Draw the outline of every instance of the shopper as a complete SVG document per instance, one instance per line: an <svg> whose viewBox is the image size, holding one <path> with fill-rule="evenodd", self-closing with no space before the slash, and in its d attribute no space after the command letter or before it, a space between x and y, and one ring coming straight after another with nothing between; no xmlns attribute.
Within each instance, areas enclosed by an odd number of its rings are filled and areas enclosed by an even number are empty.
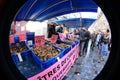
<svg viewBox="0 0 120 80"><path fill-rule="evenodd" d="M91 34L88 30L88 28L85 28L85 43L83 49L83 54L85 55L87 51L88 45L88 43L91 38Z"/></svg>
<svg viewBox="0 0 120 80"><path fill-rule="evenodd" d="M99 51L100 55L100 59L103 60L104 60L104 56L107 56L108 52L108 44L110 40L109 35L109 30L107 30L107 32L102 35L101 38L100 49L100 53ZM102 36L103 36L103 37L102 38Z"/></svg>
<svg viewBox="0 0 120 80"><path fill-rule="evenodd" d="M81 27L80 28L76 34L75 32L75 35L79 35L79 38L78 38L80 41L80 56L84 55L83 54L83 49L85 42L85 29Z"/></svg>
<svg viewBox="0 0 120 80"><path fill-rule="evenodd" d="M99 50L100 41L101 37L101 32L98 32L97 34L96 41L96 45Z"/></svg>
<svg viewBox="0 0 120 80"><path fill-rule="evenodd" d="M95 46L96 39L96 35L95 30L91 35L91 39L92 43L91 46L92 52L94 50Z"/></svg>

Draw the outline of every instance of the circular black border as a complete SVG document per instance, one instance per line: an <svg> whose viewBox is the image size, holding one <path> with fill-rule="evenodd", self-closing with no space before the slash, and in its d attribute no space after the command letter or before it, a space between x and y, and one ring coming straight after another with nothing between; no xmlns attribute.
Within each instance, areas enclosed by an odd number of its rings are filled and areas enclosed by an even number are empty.
<svg viewBox="0 0 120 80"><path fill-rule="evenodd" d="M0 37L1 35L0 42L0 78L1 78L0 80L25 80L25 78L19 71L16 67L11 58L9 48L9 34L10 26L12 22L14 17L18 10L27 0L2 0L3 2L2 8L0 5ZM96 80L119 80L119 68L120 52L119 46L120 42L119 43L120 39L119 34L120 34L119 23L120 15L119 11L120 13L119 5L119 1L115 0L93 0L98 4L96 5L100 6L106 17L109 23L111 29L112 37L112 46L110 55L108 60L105 66L101 72L95 79ZM115 79L116 78L118 79Z"/></svg>

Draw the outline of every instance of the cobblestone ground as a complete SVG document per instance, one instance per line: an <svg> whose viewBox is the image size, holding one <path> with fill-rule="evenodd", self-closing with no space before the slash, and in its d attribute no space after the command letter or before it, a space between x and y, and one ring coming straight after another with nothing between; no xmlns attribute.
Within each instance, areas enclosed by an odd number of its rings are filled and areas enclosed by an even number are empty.
<svg viewBox="0 0 120 80"><path fill-rule="evenodd" d="M104 66L107 60L109 55L105 56L105 59L104 60L100 60L99 58L99 54L97 49L93 50L95 51L90 51L90 53L86 59L86 55L80 56L76 61L69 72L67 74L64 78L63 80L94 80L94 79L100 72Z"/></svg>

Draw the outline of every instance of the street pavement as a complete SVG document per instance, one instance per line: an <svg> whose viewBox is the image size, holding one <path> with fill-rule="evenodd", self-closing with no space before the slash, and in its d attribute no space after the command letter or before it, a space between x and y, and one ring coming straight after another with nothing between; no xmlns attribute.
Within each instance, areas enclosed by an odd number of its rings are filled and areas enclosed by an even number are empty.
<svg viewBox="0 0 120 80"><path fill-rule="evenodd" d="M90 51L89 55L86 54L86 55L79 56L79 57L74 64L70 70L64 78L63 80L94 80L94 79L100 72L103 68L109 56L109 54L106 56L103 57L106 59L102 60L98 57L100 56L96 47L92 52L91 48Z"/></svg>

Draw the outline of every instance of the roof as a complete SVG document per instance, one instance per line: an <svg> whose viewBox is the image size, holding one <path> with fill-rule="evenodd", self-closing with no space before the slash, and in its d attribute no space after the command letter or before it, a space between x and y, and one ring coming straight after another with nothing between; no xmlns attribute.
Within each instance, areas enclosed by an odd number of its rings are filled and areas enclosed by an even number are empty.
<svg viewBox="0 0 120 80"><path fill-rule="evenodd" d="M65 14L76 12L97 12L97 10L98 6L91 0L28 0L20 9L16 15L14 19L15 21L19 21L23 20L27 21L31 20L32 21L42 21L50 19L54 17L55 17Z"/></svg>

